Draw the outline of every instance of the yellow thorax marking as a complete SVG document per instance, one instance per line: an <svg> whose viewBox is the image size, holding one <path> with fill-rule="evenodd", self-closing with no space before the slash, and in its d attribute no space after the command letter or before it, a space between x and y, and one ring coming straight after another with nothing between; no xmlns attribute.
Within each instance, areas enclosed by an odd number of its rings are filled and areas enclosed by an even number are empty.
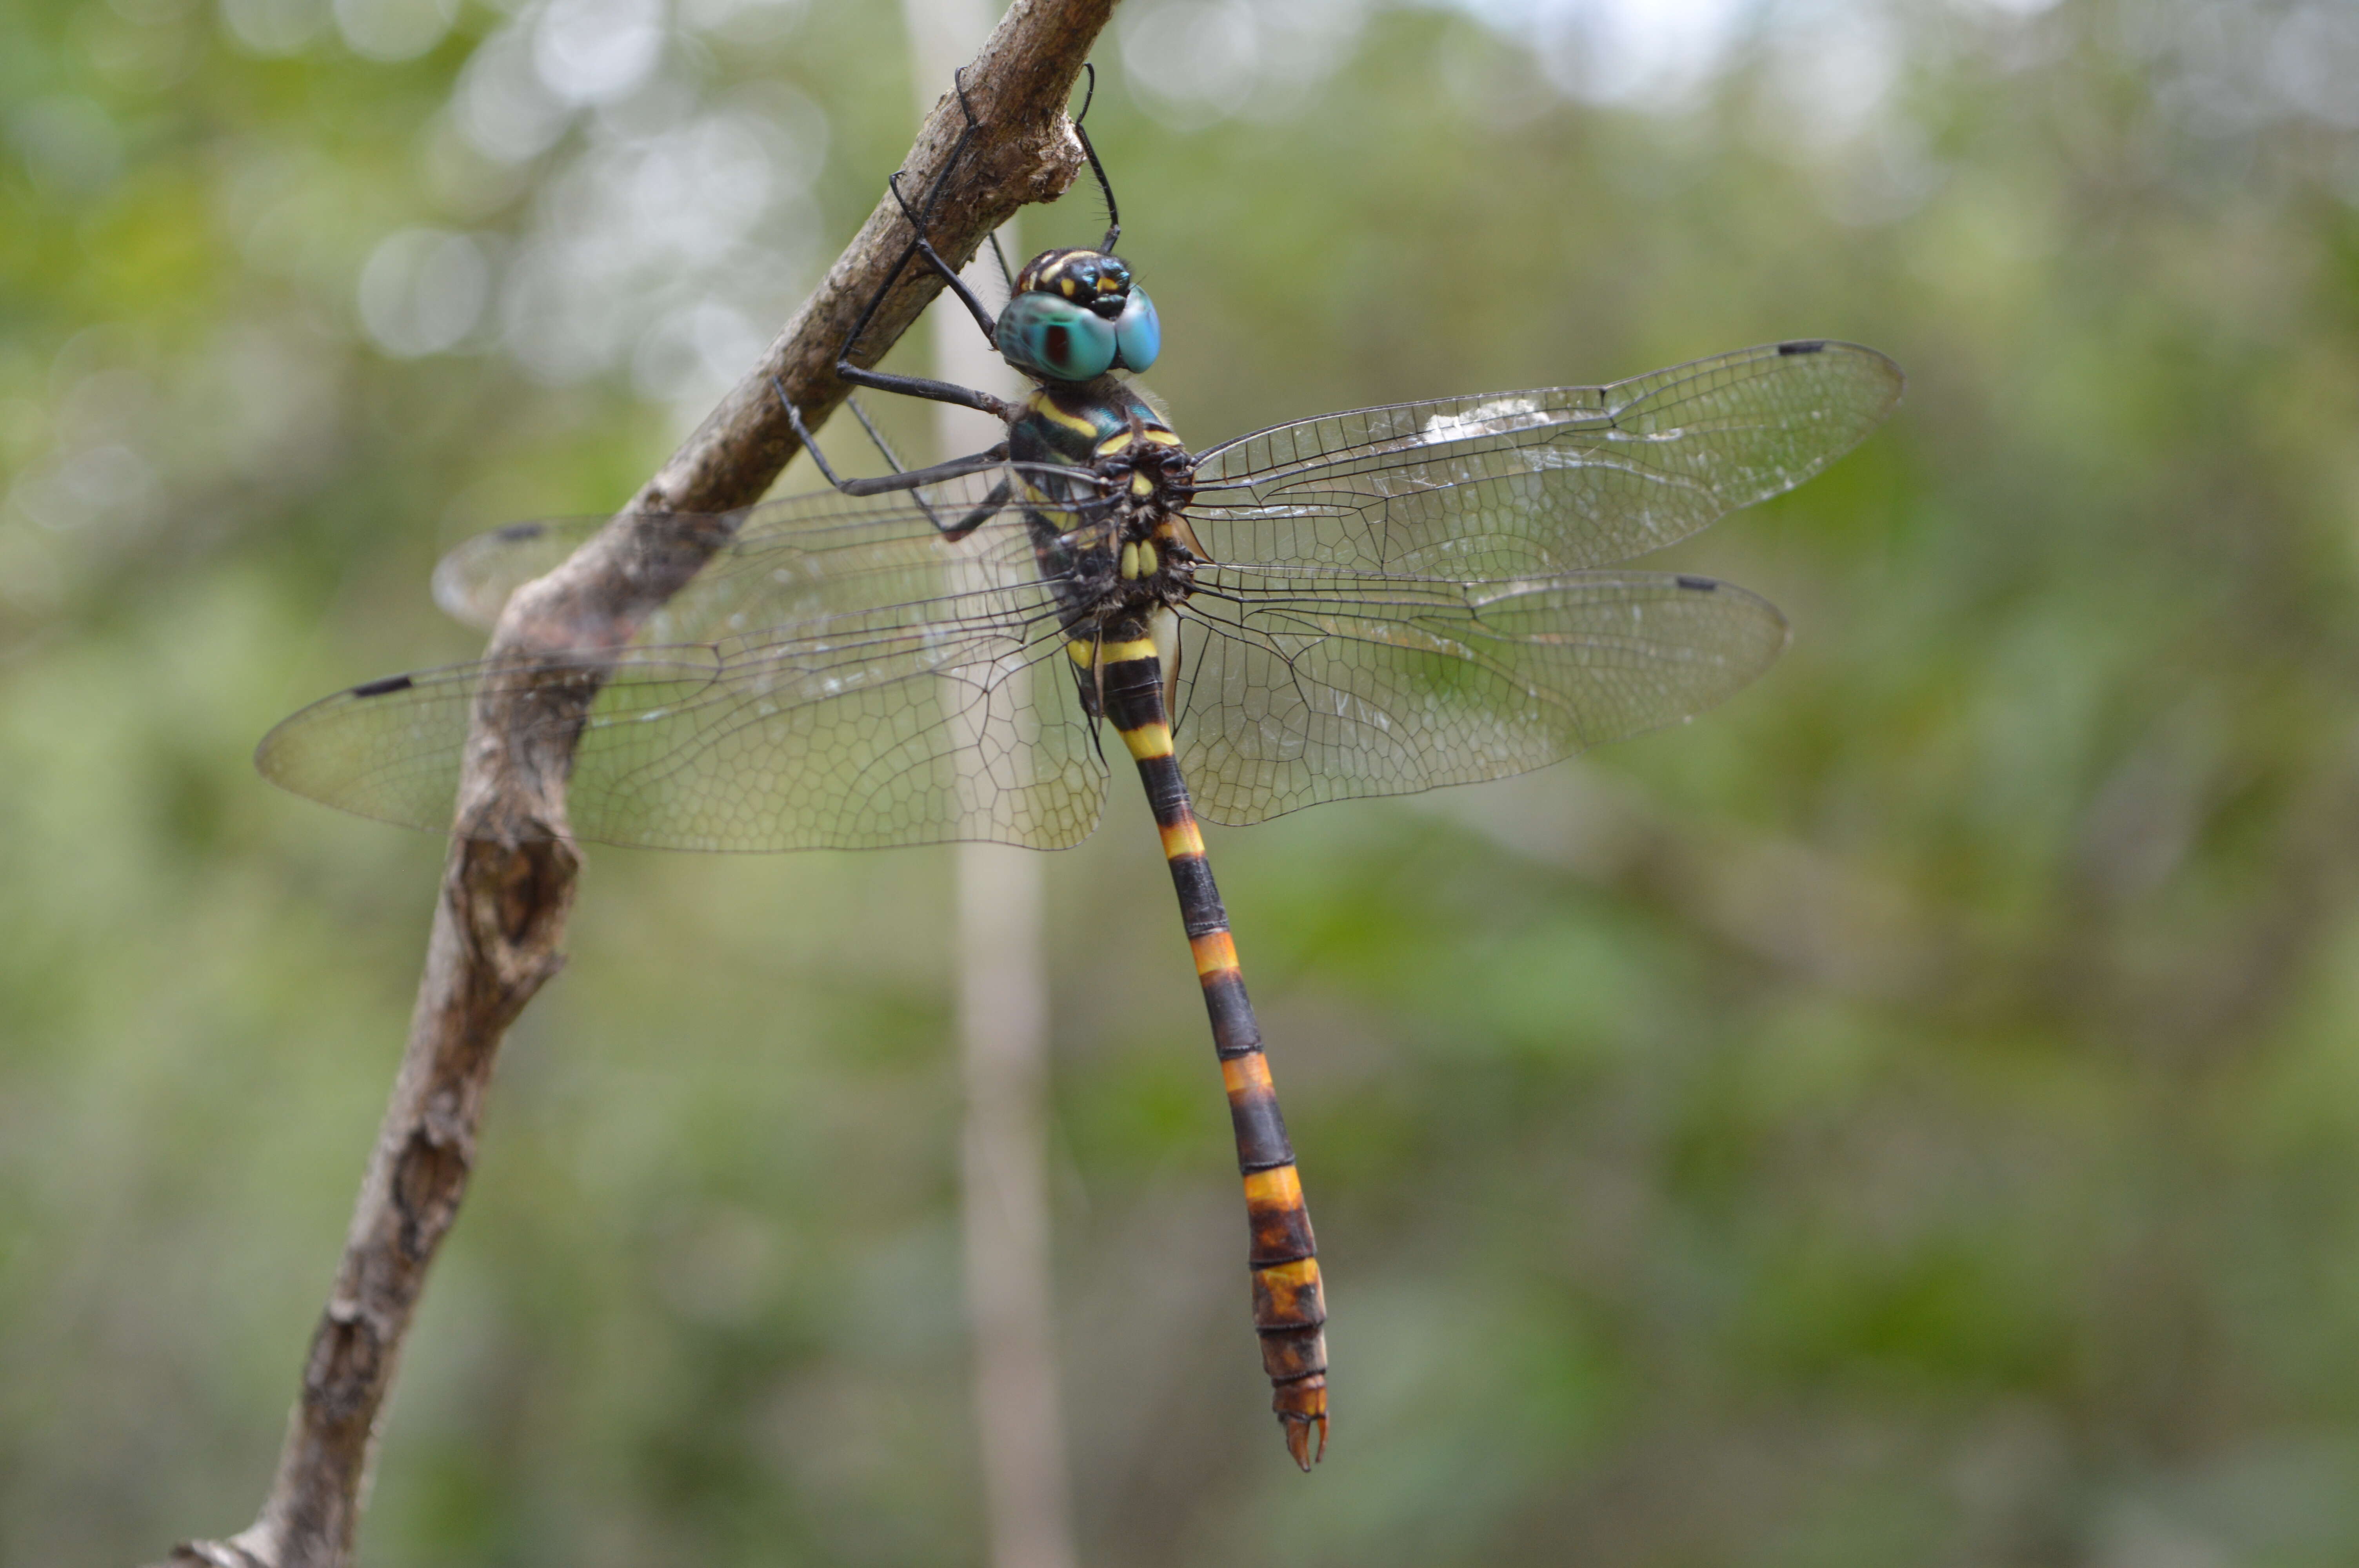
<svg viewBox="0 0 2359 1568"><path fill-rule="evenodd" d="M1044 416L1056 423L1087 436L1096 435L1097 427L1085 417L1069 413L1057 406L1045 388L1027 400L1027 409Z"/></svg>
<svg viewBox="0 0 2359 1568"><path fill-rule="evenodd" d="M1174 447L1181 445L1180 438L1176 434L1167 429L1150 427L1141 431L1141 438L1152 444Z"/></svg>
<svg viewBox="0 0 2359 1568"><path fill-rule="evenodd" d="M1118 566L1119 575L1125 580L1135 580L1151 576L1158 569L1159 558L1155 544L1150 540L1125 543L1122 547Z"/></svg>
<svg viewBox="0 0 2359 1568"><path fill-rule="evenodd" d="M1126 429L1110 436L1096 448L1096 456L1108 457L1115 455L1127 449L1134 439L1133 433Z"/></svg>

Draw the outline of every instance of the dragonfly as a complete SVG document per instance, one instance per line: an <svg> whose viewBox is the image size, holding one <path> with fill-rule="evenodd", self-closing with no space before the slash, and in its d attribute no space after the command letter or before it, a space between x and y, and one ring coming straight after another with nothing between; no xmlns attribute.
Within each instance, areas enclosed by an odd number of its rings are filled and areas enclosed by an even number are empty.
<svg viewBox="0 0 2359 1568"><path fill-rule="evenodd" d="M1329 1424L1324 1289L1300 1176L1199 822L1253 825L1311 805L1497 779L1700 714L1755 679L1784 648L1787 622L1763 598L1712 578L1624 565L1807 480L1866 438L1900 398L1900 370L1876 351L1831 340L1776 341L1613 383L1433 398L1317 416L1191 450L1128 379L1159 356L1160 319L1115 250L1120 220L1095 151L1080 132L1109 211L1102 244L1045 251L1015 273L1006 308L989 312L925 238L939 186L908 215L912 254L938 271L1032 391L1021 400L852 365L856 324L836 367L853 384L983 408L1006 420L1007 438L989 451L911 471L845 481L806 438L832 487L702 521L728 542L627 646L547 654L533 672L483 662L372 680L321 699L278 724L258 747L260 771L291 791L369 817L447 833L470 715L487 683L545 681L553 668L597 685L567 785L571 833L612 845L726 851L864 849L968 839L1065 849L1091 834L1105 799L1109 729L1142 779L1174 886L1228 1102L1248 1217L1251 1312L1288 1454L1306 1471L1324 1454ZM436 597L462 617L487 624L510 589L555 565L605 518L516 524L462 546L436 569Z"/></svg>

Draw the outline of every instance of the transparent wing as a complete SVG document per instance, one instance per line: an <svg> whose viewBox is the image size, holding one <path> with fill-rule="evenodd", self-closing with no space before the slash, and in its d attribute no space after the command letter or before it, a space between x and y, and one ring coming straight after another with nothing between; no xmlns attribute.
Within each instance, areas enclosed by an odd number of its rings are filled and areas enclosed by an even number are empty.
<svg viewBox="0 0 2359 1568"><path fill-rule="evenodd" d="M1033 570L1021 532L1003 510L1006 485L1019 473L1034 481L1036 491L1062 494L1071 487L1071 470L1008 463L996 469L901 492L858 498L821 490L701 520L727 537L688 588L663 607L641 633L647 642L699 641L756 622L777 624L834 609L875 610L909 588L904 575L910 562L968 560L983 571L1020 577ZM431 588L438 606L461 622L489 630L514 589L553 568L612 519L601 514L514 523L455 546L435 567ZM941 541L945 529L962 533L981 529L967 544Z"/></svg>
<svg viewBox="0 0 2359 1568"><path fill-rule="evenodd" d="M1858 443L1892 411L1904 384L1897 365L1875 351L1836 341L1775 344L1709 358L1607 386L1543 389L1366 408L1272 427L1210 449L1199 459L1191 518L1208 550L1220 560L1315 564L1357 572L1468 581L1535 577L1616 563L1685 538L1726 513L1795 487Z"/></svg>
<svg viewBox="0 0 2359 1568"><path fill-rule="evenodd" d="M472 538L452 548L437 565L431 578L431 592L438 607L459 622L488 633L516 588L555 568L592 534L612 521L608 514L513 523Z"/></svg>
<svg viewBox="0 0 2359 1568"><path fill-rule="evenodd" d="M1052 582L1043 579L1020 522L995 507L997 475L986 472L928 488L919 497L798 497L722 520L733 540L645 631L650 642L617 653L557 655L549 664L604 680L575 752L568 805L576 835L606 843L714 850L882 846L976 838L1047 848L1078 843L1096 822L1105 777L1070 675L1060 665L1033 667L1061 644ZM266 736L256 758L265 774L298 793L371 816L437 830L448 827L468 718L485 683L523 678L513 671L479 664L365 684L303 709ZM511 527L460 549L465 569L438 573L438 584L462 578L495 614L508 588L543 569L595 524L588 521ZM933 520L988 516L963 541L944 541Z"/></svg>
<svg viewBox="0 0 2359 1568"><path fill-rule="evenodd" d="M1899 396L1899 372L1879 353L1845 344L1809 341L1744 351L1605 387L1542 390L1373 408L1282 426L1211 449L1198 462L1192 519L1219 564L1199 570L1180 742L1207 817L1247 823L1319 801L1500 776L1700 711L1754 677L1783 645L1783 622L1765 602L1702 579L1582 571L1676 541L1730 510L1797 485L1865 436ZM570 796L576 832L610 842L707 849L870 846L968 837L1053 847L1085 837L1103 800L1103 771L1067 671L1034 667L1060 641L1055 594L1004 501L1005 472L986 472L894 497L805 496L712 521L731 541L623 654L565 655L586 679L606 676L579 748ZM425 827L446 826L468 714L484 682L516 677L473 666L371 683L303 710L266 738L258 760L271 778L333 805ZM516 525L461 547L437 574L438 599L463 619L488 623L513 588L558 562L599 520Z"/></svg>
<svg viewBox="0 0 2359 1568"><path fill-rule="evenodd" d="M1757 676L1784 647L1786 624L1773 606L1741 589L1694 576L1583 572L1546 579L1468 585L1226 565L1198 576L1212 589L1190 600L1179 752L1201 816L1221 824L1245 825L1327 800L1403 793L1506 776L1551 762L1587 747L1684 719L1716 704Z"/></svg>

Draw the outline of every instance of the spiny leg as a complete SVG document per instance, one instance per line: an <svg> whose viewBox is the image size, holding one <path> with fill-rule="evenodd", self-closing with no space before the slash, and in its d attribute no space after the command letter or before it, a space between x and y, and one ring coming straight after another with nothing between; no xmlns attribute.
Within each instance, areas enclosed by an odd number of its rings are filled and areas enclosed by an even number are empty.
<svg viewBox="0 0 2359 1568"><path fill-rule="evenodd" d="M913 235L885 282L869 299L839 351L839 360L848 358L895 281L921 247L930 248L926 232L941 195L981 124L963 91L962 70L954 73L954 85L965 124L925 198L921 216L912 214L897 183L904 170L897 170L888 178L888 189L913 229Z"/></svg>
<svg viewBox="0 0 2359 1568"><path fill-rule="evenodd" d="M958 523L946 523L925 496L911 490L911 498L921 514L949 540L961 540L1004 508L1010 492L1009 481L1004 477ZM903 468L890 444L855 396L846 399L849 407L896 477L913 471ZM1008 449L1005 441L977 456L996 460L1005 459ZM954 460L948 465L936 465L936 470L946 466L963 473L973 459ZM813 449L814 461L820 460L820 454Z"/></svg>
<svg viewBox="0 0 2359 1568"><path fill-rule="evenodd" d="M922 216L911 210L897 185L900 170L888 178L888 187L916 234L914 244L916 252L944 281L946 285L969 309L987 341L995 341L995 319L961 276L933 247L929 233L934 202L930 199ZM1005 257L1000 262L1005 271Z"/></svg>
<svg viewBox="0 0 2359 1568"><path fill-rule="evenodd" d="M883 373L853 364L851 357L879 308L913 256L925 260L970 311L987 341L996 341L995 318L932 244L929 234L931 221L951 178L981 124L963 87L963 70L954 73L954 90L966 124L919 206L914 210L899 188L900 169L888 178L888 189L912 230L912 239L875 292L870 297L840 348L834 368L839 377L855 385L973 407L1013 423L1019 407L985 392L934 379ZM888 489L908 489L908 484L844 480L836 475L810 438L798 409L778 388L792 427L832 485L844 493L867 494ZM1114 197L1103 166L1079 121L1086 115L1094 88L1094 68L1089 66L1090 91L1073 127L1108 202L1110 223L1103 247L1110 250L1120 232ZM1003 274L1012 277L995 233L989 237ZM952 464L923 471L930 478L951 477ZM876 430L855 403L854 413L875 438ZM887 462L898 468L887 450Z"/></svg>
<svg viewBox="0 0 2359 1568"><path fill-rule="evenodd" d="M1003 466L1008 459L1008 445L1002 441L987 450L917 470L897 470L890 475L862 479L844 479L835 472L778 379L773 376L773 385L797 437L833 488L843 493L858 496L911 491L919 487ZM919 507L946 533L955 536L971 530L974 523L955 530L943 526L921 497ZM855 407L855 412L891 463L893 456L865 416ZM1004 502L1006 486L1003 481L1000 500Z"/></svg>
<svg viewBox="0 0 2359 1568"><path fill-rule="evenodd" d="M883 433L869 416L857 395L847 396L847 406L886 462L889 471L896 474L908 471L898 460L897 455Z"/></svg>
<svg viewBox="0 0 2359 1568"><path fill-rule="evenodd" d="M914 248L968 308L986 339L995 341L995 319L961 276L937 252L929 239L930 223L944 184L940 178L928 195L922 211L913 211L898 188L899 170L888 178L888 188L915 232ZM1099 248L1111 254L1119 238L1121 228L1117 206L1109 178L1083 124L1094 97L1095 72L1093 64L1083 62L1087 83L1083 104L1071 117L1071 127L1098 183L1108 209L1108 227ZM954 75L954 84L967 124L958 149L962 150L979 123L964 92L962 72ZM1012 290L1015 276L994 232L988 238L1004 279Z"/></svg>
<svg viewBox="0 0 2359 1568"><path fill-rule="evenodd" d="M836 473L777 377L772 384L799 441L834 489L842 493L864 496L906 491L921 514L948 540L961 540L1004 510L1011 497L1011 481L1004 476L956 522L948 522L919 491L919 487L1005 465L1009 451L1005 441L985 451L913 471L901 470L890 447L854 400L851 403L856 416L896 471L882 477L847 480Z"/></svg>
<svg viewBox="0 0 2359 1568"><path fill-rule="evenodd" d="M839 348L834 371L840 378L855 385L973 407L1004 419L1013 419L1017 407L988 393L928 378L887 374L853 364L850 357L908 263L920 254L947 277L977 316L988 338L993 329L990 317L934 251L926 232L931 215L980 124L965 93L962 71L953 77L959 101L966 123L918 212L912 212L898 187L899 170L888 178L888 187L915 233L862 310ZM853 494L875 493L875 489L856 488L871 481L844 481L836 476L812 440L799 410L773 378L795 432L835 489ZM908 488L905 485L885 485L877 488Z"/></svg>
<svg viewBox="0 0 2359 1568"><path fill-rule="evenodd" d="M965 122L960 136L919 206L914 210L899 187L900 169L888 178L888 189L913 230L913 237L884 284L869 300L839 351L836 374L857 385L973 407L1012 420L1016 407L986 393L934 379L894 374L853 365L850 357L892 286L913 255L923 260L968 308L987 341L995 341L995 319L930 242L932 219L950 179L981 124L964 90L962 70L954 74L954 88ZM1120 233L1118 212L1108 177L1082 124L1094 92L1094 66L1086 66L1091 88L1072 126L1108 204L1109 224L1102 247L1110 253ZM998 261L1004 276L1009 272L1003 254ZM991 238L996 254L996 235Z"/></svg>
<svg viewBox="0 0 2359 1568"><path fill-rule="evenodd" d="M1288 1452L1306 1472L1323 1454L1328 1422L1323 1294L1314 1240L1296 1165L1222 903L1173 749L1165 698L1165 669L1145 627L1132 622L1114 628L1103 643L1077 639L1069 644L1082 677L1099 676L1106 710L1136 763L1157 821L1195 959L1230 1106L1250 1224L1253 1314Z"/></svg>
<svg viewBox="0 0 2359 1568"><path fill-rule="evenodd" d="M1099 249L1111 254L1118 242L1121 230L1118 210L1109 178L1083 124L1094 96L1095 75L1093 64L1085 62L1083 68L1088 79L1083 105L1072 117L1072 129L1083 150L1107 205L1108 227Z"/></svg>
<svg viewBox="0 0 2359 1568"><path fill-rule="evenodd" d="M850 357L893 285L912 257L920 257L941 276L974 315L987 340L994 334L994 319L930 243L929 231L934 211L980 124L964 92L962 71L954 75L954 87L966 124L919 210L913 211L898 188L899 170L888 178L888 188L913 230L913 237L882 287L871 297L839 351L835 373L856 385L976 408L1006 419L1013 416L1014 406L987 393L933 379L881 373L853 364Z"/></svg>

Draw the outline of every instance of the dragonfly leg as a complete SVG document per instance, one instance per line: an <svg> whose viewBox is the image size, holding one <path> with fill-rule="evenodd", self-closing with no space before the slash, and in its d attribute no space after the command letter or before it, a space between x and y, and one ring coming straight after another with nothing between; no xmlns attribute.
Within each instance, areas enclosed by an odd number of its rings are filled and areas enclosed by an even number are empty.
<svg viewBox="0 0 2359 1568"><path fill-rule="evenodd" d="M925 261L969 309L987 341L995 339L995 320L992 314L966 285L961 275L939 254L927 233L933 204L929 201L924 217L912 211L898 187L899 170L888 178L888 188L916 232L915 246L918 256Z"/></svg>
<svg viewBox="0 0 2359 1568"><path fill-rule="evenodd" d="M899 171L888 179L888 186L916 233L919 254L930 264L968 307L987 341L995 341L995 320L954 269L951 268L934 250L928 231L942 188L940 180L929 193L922 215L911 212L897 186ZM953 84L966 124L959 146L946 168L954 167L957 157L980 124L965 92L962 67L954 71ZM986 238L1006 287L1013 291L1015 276L995 230ZM1094 67L1084 62L1084 70L1089 72L1093 92Z"/></svg>
<svg viewBox="0 0 2359 1568"><path fill-rule="evenodd" d="M962 539L1006 507L1011 492L1011 488L1006 479L1001 479L966 515L954 524L945 525L929 510L928 514L947 539L953 540Z"/></svg>
<svg viewBox="0 0 2359 1568"><path fill-rule="evenodd" d="M1001 244L998 232L995 231L986 238L1002 276L1004 287L1012 294L1014 290L1015 269L1011 265Z"/></svg>
<svg viewBox="0 0 2359 1568"><path fill-rule="evenodd" d="M1083 103L1080 111L1072 116L1072 129L1083 150L1107 204L1108 226L1099 250L1111 254L1118 242L1121 230L1116 202L1108 176L1084 127L1084 122L1094 96L1095 74L1093 63L1084 62L1087 83Z"/></svg>
<svg viewBox="0 0 2359 1568"><path fill-rule="evenodd" d="M1299 1173L1235 954L1234 941L1174 751L1164 701L1165 674L1156 644L1134 623L1116 628L1102 643L1075 640L1074 658L1092 658L1101 676L1106 708L1138 768L1160 833L1193 954L1229 1103L1248 1212L1253 1314L1288 1454L1306 1471L1322 1456L1328 1432L1323 1286Z"/></svg>
<svg viewBox="0 0 2359 1568"><path fill-rule="evenodd" d="M861 479L845 479L837 474L824 456L795 405L788 398L781 383L773 377L773 384L797 436L833 488L845 494L863 496L902 492L998 467L1007 461L1008 447L1004 441L984 451L917 470L899 470L888 475Z"/></svg>
<svg viewBox="0 0 2359 1568"><path fill-rule="evenodd" d="M847 406L886 462L889 470L895 473L907 471L887 439L868 415L857 396L847 397Z"/></svg>
<svg viewBox="0 0 2359 1568"><path fill-rule="evenodd" d="M914 236L846 336L834 367L839 377L859 386L971 407L1010 420L1017 411L1015 406L984 392L938 380L882 373L854 364L851 357L891 287L912 259L921 257L947 280L973 312L988 338L995 327L990 314L935 251L927 233L933 211L980 124L966 95L962 72L953 78L966 124L919 210L913 212L898 188L899 170L888 181L888 188L914 229Z"/></svg>
<svg viewBox="0 0 2359 1568"><path fill-rule="evenodd" d="M883 433L870 417L859 399L853 395L846 400L856 419L884 459L889 470L896 475L907 471ZM919 509L938 532L949 535L951 532L922 494L913 491L908 493ZM818 455L814 449L815 461Z"/></svg>

